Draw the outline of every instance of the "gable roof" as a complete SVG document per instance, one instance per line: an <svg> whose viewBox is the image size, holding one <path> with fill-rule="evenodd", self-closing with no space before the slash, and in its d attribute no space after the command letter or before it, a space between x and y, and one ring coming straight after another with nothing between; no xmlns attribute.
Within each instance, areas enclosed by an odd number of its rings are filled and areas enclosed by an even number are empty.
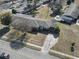
<svg viewBox="0 0 79 59"><path fill-rule="evenodd" d="M52 20L48 21L43 21L38 18L34 18L27 15L19 14L15 14L17 15L13 15L13 17L11 25L12 26L17 29L23 31L31 31L33 27L34 28L39 28L40 26L44 28L48 28L47 29L51 27L54 27L55 23L55 22L50 21Z"/></svg>

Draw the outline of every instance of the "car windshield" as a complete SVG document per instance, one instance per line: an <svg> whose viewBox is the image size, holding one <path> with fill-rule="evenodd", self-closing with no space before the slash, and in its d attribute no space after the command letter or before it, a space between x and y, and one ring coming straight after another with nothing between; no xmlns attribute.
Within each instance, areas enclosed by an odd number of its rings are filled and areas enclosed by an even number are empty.
<svg viewBox="0 0 79 59"><path fill-rule="evenodd" d="M4 57L0 56L0 59L7 59Z"/></svg>

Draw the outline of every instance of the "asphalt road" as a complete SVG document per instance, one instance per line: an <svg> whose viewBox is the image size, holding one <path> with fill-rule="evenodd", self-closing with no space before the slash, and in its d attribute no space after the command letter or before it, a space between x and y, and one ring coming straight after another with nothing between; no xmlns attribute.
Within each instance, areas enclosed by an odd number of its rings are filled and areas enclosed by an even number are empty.
<svg viewBox="0 0 79 59"><path fill-rule="evenodd" d="M0 49L0 55L3 51L4 52L8 54L10 54L10 59L32 59L27 56L25 56L21 54L17 53L13 51L8 50L1 48Z"/></svg>
<svg viewBox="0 0 79 59"><path fill-rule="evenodd" d="M53 56L48 55L50 54L44 54L39 51L33 50L25 47L21 49L17 50L15 50L11 49L10 44L10 43L0 40L0 54L1 52L5 52L9 54L10 54L10 59L60 59L60 58Z"/></svg>

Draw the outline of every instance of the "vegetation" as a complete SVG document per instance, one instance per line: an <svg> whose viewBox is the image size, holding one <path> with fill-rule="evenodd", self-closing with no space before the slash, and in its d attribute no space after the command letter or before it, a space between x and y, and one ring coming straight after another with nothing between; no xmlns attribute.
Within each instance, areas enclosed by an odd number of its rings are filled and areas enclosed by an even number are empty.
<svg viewBox="0 0 79 59"><path fill-rule="evenodd" d="M12 13L15 14L18 12L14 9L12 9Z"/></svg>
<svg viewBox="0 0 79 59"><path fill-rule="evenodd" d="M57 23L55 27L56 32L59 33L60 31L59 24Z"/></svg>
<svg viewBox="0 0 79 59"><path fill-rule="evenodd" d="M40 0L27 0L28 3L33 3L34 7Z"/></svg>
<svg viewBox="0 0 79 59"><path fill-rule="evenodd" d="M49 6L53 12L51 15L52 16L61 15L62 13L61 8L62 10L63 5L62 7L62 3L57 0L53 1L55 2L50 2Z"/></svg>
<svg viewBox="0 0 79 59"><path fill-rule="evenodd" d="M35 12L38 10L36 8L34 9L30 12L29 11L30 16L31 14L34 18L35 16L38 12Z"/></svg>
<svg viewBox="0 0 79 59"><path fill-rule="evenodd" d="M7 13L4 13L0 15L1 23L4 25L9 25L11 22L11 15L8 11Z"/></svg>
<svg viewBox="0 0 79 59"><path fill-rule="evenodd" d="M69 5L73 2L75 1L73 0L68 0L67 3Z"/></svg>
<svg viewBox="0 0 79 59"><path fill-rule="evenodd" d="M33 17L38 13L36 11L38 10L35 8L37 3L41 0L27 0L28 2L28 7L31 7L29 6L33 7L33 11L32 9L28 14L32 15ZM33 5L30 4L31 2L32 4Z"/></svg>

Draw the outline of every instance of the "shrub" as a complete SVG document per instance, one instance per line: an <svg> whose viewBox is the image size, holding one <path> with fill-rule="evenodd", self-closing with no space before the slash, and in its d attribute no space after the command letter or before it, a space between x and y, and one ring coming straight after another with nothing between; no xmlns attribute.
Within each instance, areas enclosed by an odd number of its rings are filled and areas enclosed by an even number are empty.
<svg viewBox="0 0 79 59"><path fill-rule="evenodd" d="M5 25L9 25L11 22L11 15L8 11L6 14L5 12L2 16L1 14L0 20L1 18L1 24Z"/></svg>
<svg viewBox="0 0 79 59"><path fill-rule="evenodd" d="M12 9L12 13L15 14L18 12L14 9Z"/></svg>
<svg viewBox="0 0 79 59"><path fill-rule="evenodd" d="M58 25L56 25L55 28L56 32L60 32L60 29Z"/></svg>

